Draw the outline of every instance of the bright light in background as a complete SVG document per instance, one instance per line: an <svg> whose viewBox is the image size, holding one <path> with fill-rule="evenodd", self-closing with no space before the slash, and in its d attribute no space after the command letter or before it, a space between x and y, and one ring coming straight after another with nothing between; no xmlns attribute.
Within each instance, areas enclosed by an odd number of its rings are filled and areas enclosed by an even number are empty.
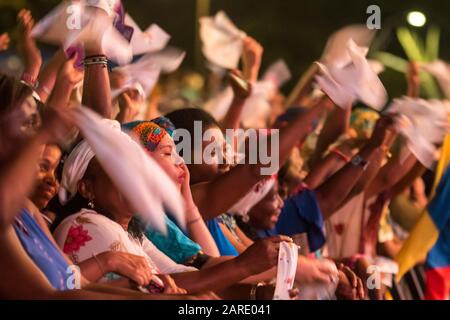
<svg viewBox="0 0 450 320"><path fill-rule="evenodd" d="M413 11L409 13L408 12L407 19L408 23L413 26L417 27L421 27L424 26L427 20L425 15L421 12L417 11Z"/></svg>

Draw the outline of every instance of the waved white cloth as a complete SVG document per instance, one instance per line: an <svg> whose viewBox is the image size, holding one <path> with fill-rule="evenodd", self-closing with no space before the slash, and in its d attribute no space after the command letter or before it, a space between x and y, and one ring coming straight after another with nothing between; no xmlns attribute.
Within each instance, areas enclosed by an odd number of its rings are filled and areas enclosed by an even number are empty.
<svg viewBox="0 0 450 320"><path fill-rule="evenodd" d="M294 284L296 274L298 257L298 248L296 244L292 243L285 242L281 242L280 244L278 260L276 285L273 300L292 300L289 293L292 289Z"/></svg>
<svg viewBox="0 0 450 320"><path fill-rule="evenodd" d="M121 131L117 121L101 119L95 112L83 107L71 109L76 124L85 139L81 144L85 144L78 149L74 149L64 165L62 183L62 188L71 192L71 197L75 194L69 190L76 190L75 186L85 173L81 174L92 158L92 152L119 191L133 207L132 209L153 227L162 232L166 233L165 208L175 217L182 227L185 227L184 204L179 191L173 182L154 160L147 155L142 147L126 134Z"/></svg>
<svg viewBox="0 0 450 320"><path fill-rule="evenodd" d="M291 79L292 76L290 71L287 65L283 59L278 60L268 67L263 76L263 81L270 81L274 84L276 88L280 88L282 86Z"/></svg>
<svg viewBox="0 0 450 320"><path fill-rule="evenodd" d="M441 60L437 60L430 63L421 63L420 68L429 73L436 78L442 90L446 97L446 98L450 99L450 65L445 62Z"/></svg>
<svg viewBox="0 0 450 320"><path fill-rule="evenodd" d="M251 191L250 191L234 205L231 209L227 210L228 213L244 216L258 203L266 196L273 186L275 182L276 176L272 176L271 178L263 180L254 186Z"/></svg>
<svg viewBox="0 0 450 320"><path fill-rule="evenodd" d="M370 45L376 33L374 30L370 30L364 25L349 25L337 31L330 36L328 40L321 58L320 61L327 66L334 66L341 69L353 61L347 49L347 42L351 39L359 46L365 49L364 57L367 53L367 49Z"/></svg>
<svg viewBox="0 0 450 320"><path fill-rule="evenodd" d="M203 53L208 60L220 67L231 69L237 68L243 49L243 41L246 36L245 33L237 28L223 11L219 11L214 17L203 17L199 19L200 27L200 37L203 44L202 49Z"/></svg>
<svg viewBox="0 0 450 320"><path fill-rule="evenodd" d="M241 122L245 128L266 128L265 121L270 113L271 108L269 100L274 91L274 86L272 81L259 81L252 85L252 93L246 100L243 107L241 115ZM205 103L204 109L210 113L215 119L219 121L223 119L228 111L234 98L234 94L232 88L229 86L223 90Z"/></svg>
<svg viewBox="0 0 450 320"><path fill-rule="evenodd" d="M114 1L92 1L91 5L87 1L64 1L38 22L33 29L31 35L35 38L43 42L60 45L66 50L72 47L78 47L85 41L98 41L101 45L107 57L112 60L120 64L125 64L131 61L132 57L132 49L130 44L113 25L115 13L109 9L113 4ZM106 11L109 15L99 14L87 9L91 6L96 6ZM76 25L78 20L79 26ZM79 20L74 17L79 17Z"/></svg>
<svg viewBox="0 0 450 320"><path fill-rule="evenodd" d="M125 14L124 24L133 28L133 34L131 40L131 44L133 55L139 55L144 54L149 52L153 52L161 50L167 45L170 39L170 35L162 29L156 24L152 24L144 31L141 30L139 26L132 18L129 14Z"/></svg>
<svg viewBox="0 0 450 320"><path fill-rule="evenodd" d="M448 121L449 111L444 102L439 100L427 100L407 97L403 97L399 99L395 99L386 112L398 114L396 121L396 128L407 140L407 145L409 149L422 164L428 168L432 168L434 162L438 156L438 151L435 145L442 143L447 133L449 133L449 125Z"/></svg>
<svg viewBox="0 0 450 320"><path fill-rule="evenodd" d="M298 298L300 300L335 300L335 293L339 280L339 273L335 264L335 263L327 259L323 259L317 260L315 262L322 265L321 268L323 270L328 269L328 274L332 280L328 283L319 283L317 282L304 285L299 288L300 292Z"/></svg>
<svg viewBox="0 0 450 320"><path fill-rule="evenodd" d="M138 89L139 92L141 87L145 97L147 97L156 84L161 73L170 73L176 71L183 61L185 56L185 52L172 46L158 52L147 53L134 63L115 68L114 70L120 72L125 78L124 85L120 88L115 88L112 95L113 99L123 92L131 88ZM135 86L138 83L140 87Z"/></svg>
<svg viewBox="0 0 450 320"><path fill-rule="evenodd" d="M320 88L339 106L343 108L350 106L356 101L360 101L369 106L377 110L381 110L387 102L387 92L379 78L370 65L365 57L367 50L358 46L351 38L347 43L347 51L351 59L351 63L343 67L334 65L326 65L316 62L321 71L321 75L316 75L315 79Z"/></svg>

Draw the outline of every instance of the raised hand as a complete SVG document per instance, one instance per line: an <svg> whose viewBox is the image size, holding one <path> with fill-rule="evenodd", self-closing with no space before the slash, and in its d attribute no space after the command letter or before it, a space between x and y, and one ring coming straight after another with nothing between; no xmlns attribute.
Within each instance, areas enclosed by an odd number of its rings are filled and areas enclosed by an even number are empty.
<svg viewBox="0 0 450 320"><path fill-rule="evenodd" d="M251 82L255 82L258 78L258 74L262 59L262 55L264 50L260 43L259 43L253 38L248 36L244 40L242 59L244 67L244 75L247 79L247 80Z"/></svg>
<svg viewBox="0 0 450 320"><path fill-rule="evenodd" d="M84 70L76 67L75 64L78 58L78 54L76 52L72 57L67 60L66 61L62 66L58 75L58 82L60 81L64 81L68 84L72 86L74 86L83 80L84 74Z"/></svg>
<svg viewBox="0 0 450 320"><path fill-rule="evenodd" d="M17 38L17 49L23 60L25 66L24 77L23 81L30 82L34 82L38 76L40 68L42 63L42 59L40 51L36 45L35 40L31 36L31 32L34 26L34 20L32 16L30 11L26 9L23 9L18 13L17 18L18 24L16 32Z"/></svg>
<svg viewBox="0 0 450 320"><path fill-rule="evenodd" d="M0 51L4 51L8 49L9 47L10 39L9 34L5 32L6 33L1 34L0 37Z"/></svg>
<svg viewBox="0 0 450 320"><path fill-rule="evenodd" d="M275 266L277 266L278 262L278 258L279 248L280 242L292 242L291 238L284 236L276 236L257 241L246 250L240 255L236 258L239 263L242 263L243 267L248 269L251 274L255 274L263 272Z"/></svg>
<svg viewBox="0 0 450 320"><path fill-rule="evenodd" d="M370 142L375 144L376 146L380 146L390 147L393 142L397 136L397 132L394 126L394 119L395 115L384 115L379 118L375 126L374 130L370 139Z"/></svg>
<svg viewBox="0 0 450 320"><path fill-rule="evenodd" d="M340 263L338 268L339 272L339 282L336 291L336 295L338 299L343 300L363 300L365 296L365 291L362 280L349 268Z"/></svg>
<svg viewBox="0 0 450 320"><path fill-rule="evenodd" d="M419 97L420 91L420 77L419 64L416 62L412 61L408 63L408 68L406 76L407 77L408 91L407 95L411 97Z"/></svg>

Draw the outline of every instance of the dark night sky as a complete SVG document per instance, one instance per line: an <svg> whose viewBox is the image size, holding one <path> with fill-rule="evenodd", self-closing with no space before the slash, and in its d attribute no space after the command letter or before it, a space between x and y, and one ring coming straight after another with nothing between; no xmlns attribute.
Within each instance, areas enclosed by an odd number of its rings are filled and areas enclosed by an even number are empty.
<svg viewBox="0 0 450 320"><path fill-rule="evenodd" d="M367 18L366 9L369 4L380 5L382 17L382 29L379 35L384 35L386 40L382 42L383 49L401 56L405 56L397 41L393 27L405 24L405 12L414 9L422 10L427 16L429 23L436 24L441 27L441 58L450 61L450 0L407 1L393 0L378 1L352 0L331 1L327 0L211 0L211 14L223 9L238 26L261 42L266 49L262 66L266 66L278 58L285 58L296 78L312 61L320 56L326 40L333 30L351 23L365 23ZM196 28L195 11L196 0L122 0L127 10L144 29L153 21L158 24L172 35L171 43L188 51L187 59L183 66L186 68L195 67L195 32ZM0 0L0 30L9 30L14 22L14 16L18 8L27 5L38 19L60 1L52 0ZM294 81L287 85L292 86Z"/></svg>

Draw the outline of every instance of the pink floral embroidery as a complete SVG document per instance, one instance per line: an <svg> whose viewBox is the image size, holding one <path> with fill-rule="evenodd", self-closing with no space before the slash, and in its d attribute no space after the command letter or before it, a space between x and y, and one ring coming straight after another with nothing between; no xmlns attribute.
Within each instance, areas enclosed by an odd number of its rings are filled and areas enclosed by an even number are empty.
<svg viewBox="0 0 450 320"><path fill-rule="evenodd" d="M64 246L64 252L67 254L71 254L72 252L76 252L89 241L92 240L92 237L88 235L88 231L84 230L82 225L78 225L80 226L71 226L68 233Z"/></svg>

